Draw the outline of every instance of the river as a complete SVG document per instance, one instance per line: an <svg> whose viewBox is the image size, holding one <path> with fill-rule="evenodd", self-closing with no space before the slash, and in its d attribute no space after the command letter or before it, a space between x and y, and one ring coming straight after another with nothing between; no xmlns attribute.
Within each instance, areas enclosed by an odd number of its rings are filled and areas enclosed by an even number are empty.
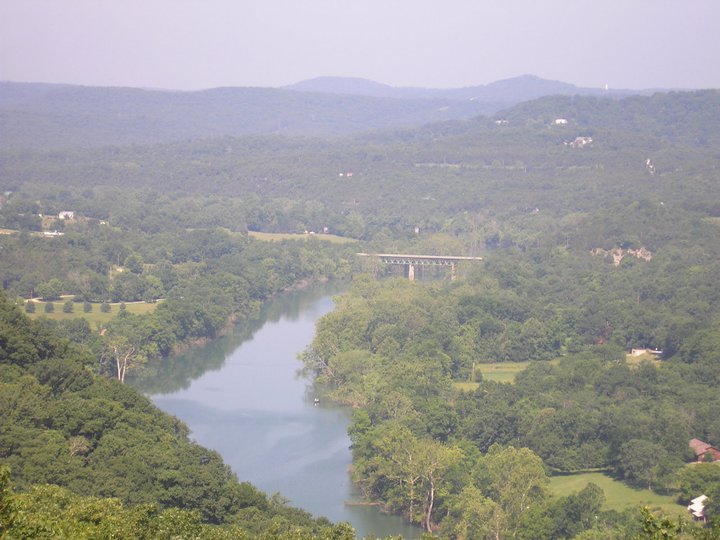
<svg viewBox="0 0 720 540"><path fill-rule="evenodd" d="M288 293L265 304L259 316L234 328L227 336L165 361L154 376L134 383L163 410L181 419L189 426L196 441L219 452L241 480L249 481L268 494L279 493L288 499L290 504L335 522L348 521L355 529L359 539L371 534L380 537L401 534L405 538L419 538L420 530L407 525L401 518L381 513L377 508L346 503L360 502L359 495L350 481L348 470L351 460L348 435L349 410L321 401L316 406L310 380L297 375L301 365L296 356L312 341L317 320L333 309L332 295L342 291L343 285L323 284Z"/></svg>

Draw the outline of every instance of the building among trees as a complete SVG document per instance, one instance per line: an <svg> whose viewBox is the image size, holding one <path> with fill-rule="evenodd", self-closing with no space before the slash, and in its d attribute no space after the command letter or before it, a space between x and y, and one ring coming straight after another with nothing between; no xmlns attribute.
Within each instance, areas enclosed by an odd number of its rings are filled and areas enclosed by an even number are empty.
<svg viewBox="0 0 720 540"><path fill-rule="evenodd" d="M696 459L697 462L720 461L720 449L717 448L705 442L698 439L690 439L689 445L695 453Z"/></svg>

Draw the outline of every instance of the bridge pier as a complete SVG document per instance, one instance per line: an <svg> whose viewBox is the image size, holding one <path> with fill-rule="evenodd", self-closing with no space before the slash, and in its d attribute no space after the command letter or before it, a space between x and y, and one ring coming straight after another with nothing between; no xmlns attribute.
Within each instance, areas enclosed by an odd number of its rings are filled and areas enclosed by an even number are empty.
<svg viewBox="0 0 720 540"><path fill-rule="evenodd" d="M409 281L414 281L415 273L414 266L412 263L408 263L408 277Z"/></svg>

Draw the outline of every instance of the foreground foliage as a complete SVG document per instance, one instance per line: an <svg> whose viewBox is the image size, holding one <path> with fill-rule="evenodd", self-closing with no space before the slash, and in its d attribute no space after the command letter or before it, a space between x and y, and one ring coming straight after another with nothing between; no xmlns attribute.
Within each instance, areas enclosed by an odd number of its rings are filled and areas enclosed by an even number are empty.
<svg viewBox="0 0 720 540"><path fill-rule="evenodd" d="M18 537L106 537L117 533L118 537L133 538L139 529L146 528L143 537L202 534L209 538L236 537L205 528L202 524L235 525L242 537L274 530L280 536L297 529L300 538L326 534L330 527L326 520L315 520L305 512L276 504L248 483L240 483L217 454L189 441L187 426L156 409L148 399L122 384L94 374L94 359L88 350L59 337L40 324L29 319L0 294L0 464L11 469L16 486L26 494L11 496L7 468L2 472L2 517ZM72 493L79 493L93 498L80 498Z"/></svg>

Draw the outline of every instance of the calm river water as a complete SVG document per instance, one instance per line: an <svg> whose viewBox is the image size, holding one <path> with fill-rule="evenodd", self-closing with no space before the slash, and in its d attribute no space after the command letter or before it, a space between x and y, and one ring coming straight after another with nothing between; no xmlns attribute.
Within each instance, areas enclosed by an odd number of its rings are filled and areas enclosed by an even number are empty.
<svg viewBox="0 0 720 540"><path fill-rule="evenodd" d="M322 402L316 406L309 380L296 375L301 366L297 356L312 340L317 320L333 309L332 295L344 290L342 286L326 284L286 294L266 304L257 320L236 327L228 336L165 362L156 377L134 384L148 394L161 409L182 419L192 431L192 437L204 446L217 450L242 480L247 480L269 494L280 492L294 506L302 508L316 516L325 516L334 522L347 521L354 527L359 538L372 534L380 537L401 534L406 538L417 538L420 531L405 524L400 517L383 514L373 507L347 505L360 498L350 481L348 470L351 460L347 432L349 411Z"/></svg>

